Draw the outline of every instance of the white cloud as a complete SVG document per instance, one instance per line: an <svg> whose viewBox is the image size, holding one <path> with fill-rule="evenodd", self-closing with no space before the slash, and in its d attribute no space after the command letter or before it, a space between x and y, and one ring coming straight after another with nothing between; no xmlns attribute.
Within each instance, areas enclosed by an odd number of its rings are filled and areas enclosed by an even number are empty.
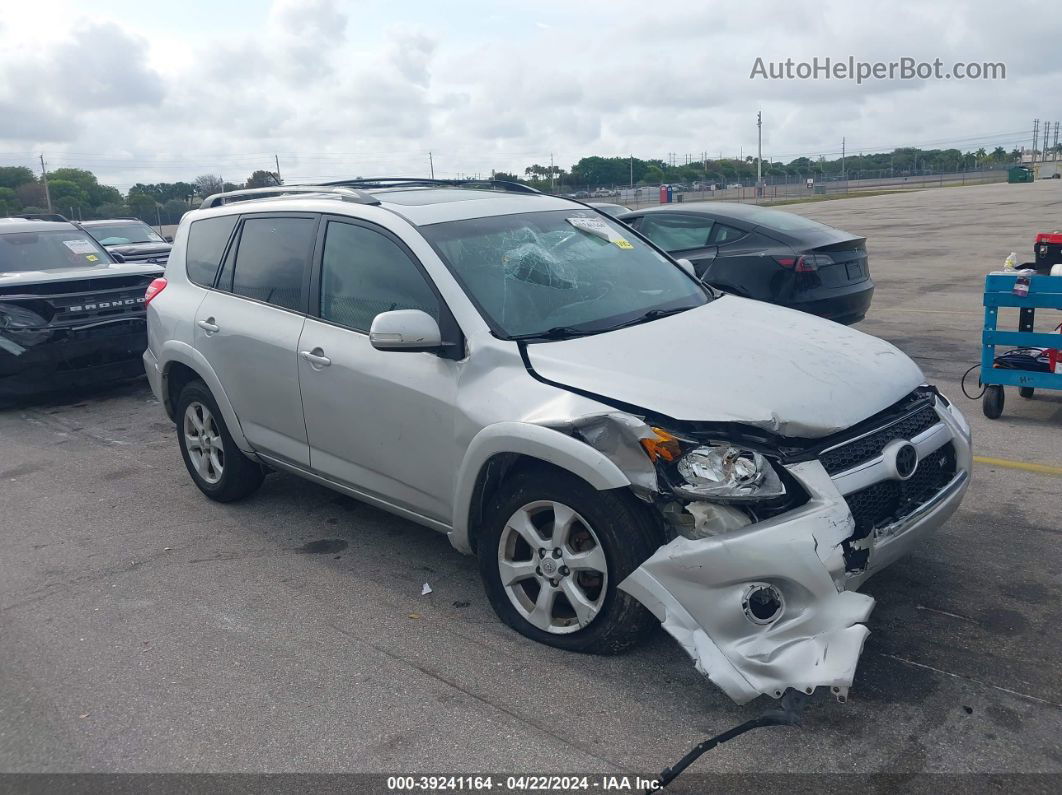
<svg viewBox="0 0 1062 795"><path fill-rule="evenodd" d="M654 156L751 153L755 144L755 113L763 110L765 154L781 157L835 152L845 136L850 151L976 138L960 146L1028 143L1032 117L1049 115L1060 68L1054 50L1062 25L1025 0L1007 5L1007 19L1038 19L1015 34L1000 30L998 3L951 0L935 3L763 2L691 4L675 0L566 3L544 1L525 7L484 2L369 4L327 0L279 0L269 7L188 0L161 25L151 6L69 3L61 24L42 25L44 10L16 3L0 24L0 164L22 162L43 149L53 165L79 165L124 188L136 181L189 179L208 170L238 181L279 153L284 177L312 179L350 175L425 173L427 151L434 153L437 175L516 170L551 157L564 167L587 154ZM1009 79L995 82L749 80L755 58L775 60L851 56L863 60L1006 61Z"/></svg>

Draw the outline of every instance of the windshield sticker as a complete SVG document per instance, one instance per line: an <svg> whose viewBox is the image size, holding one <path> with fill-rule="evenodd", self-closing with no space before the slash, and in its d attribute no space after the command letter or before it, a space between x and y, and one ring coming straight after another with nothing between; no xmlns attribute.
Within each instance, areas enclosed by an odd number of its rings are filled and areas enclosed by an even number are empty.
<svg viewBox="0 0 1062 795"><path fill-rule="evenodd" d="M86 256L86 260L90 262L94 262L98 261L98 257L94 254L90 254Z"/></svg>
<svg viewBox="0 0 1062 795"><path fill-rule="evenodd" d="M577 229L589 233L614 244L621 249L633 249L633 245L600 218L570 217L566 221Z"/></svg>
<svg viewBox="0 0 1062 795"><path fill-rule="evenodd" d="M76 254L90 255L96 253L96 248L86 240L78 239L73 240L64 240L63 243L70 251Z"/></svg>

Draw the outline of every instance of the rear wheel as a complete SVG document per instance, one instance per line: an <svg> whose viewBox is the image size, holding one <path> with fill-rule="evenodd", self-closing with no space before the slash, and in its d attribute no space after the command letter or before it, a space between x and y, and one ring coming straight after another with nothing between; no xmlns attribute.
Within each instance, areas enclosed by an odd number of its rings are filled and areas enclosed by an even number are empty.
<svg viewBox="0 0 1062 795"><path fill-rule="evenodd" d="M650 612L629 595L616 586L652 554L662 541L659 531L632 495L621 491L598 491L576 477L556 470L538 469L518 474L489 511L478 545L480 568L489 599L497 614L510 626L531 639L565 650L592 653L620 653L636 643L657 623Z"/></svg>
<svg viewBox="0 0 1062 795"><path fill-rule="evenodd" d="M208 497L219 502L228 502L246 497L259 487L264 477L262 468L239 450L229 432L215 400L208 387L202 381L194 380L185 385L179 395L176 414L179 446L187 469L197 487Z"/></svg>

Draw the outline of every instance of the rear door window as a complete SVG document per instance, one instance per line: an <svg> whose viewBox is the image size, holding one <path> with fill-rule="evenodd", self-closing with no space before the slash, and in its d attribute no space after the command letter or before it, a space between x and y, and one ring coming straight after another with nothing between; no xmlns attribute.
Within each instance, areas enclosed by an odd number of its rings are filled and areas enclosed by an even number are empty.
<svg viewBox="0 0 1062 795"><path fill-rule="evenodd" d="M231 215L203 219L192 223L190 227L186 249L186 271L190 281L200 286L209 287L213 286L217 270L239 216Z"/></svg>
<svg viewBox="0 0 1062 795"><path fill-rule="evenodd" d="M233 265L231 291L235 294L294 311L305 312L305 283L316 234L317 220L313 217L275 217L249 217L244 220Z"/></svg>
<svg viewBox="0 0 1062 795"><path fill-rule="evenodd" d="M714 221L706 217L659 214L653 213L642 217L638 230L658 246L669 252L701 248L707 245Z"/></svg>
<svg viewBox="0 0 1062 795"><path fill-rule="evenodd" d="M715 223L711 235L710 242L714 245L722 246L733 242L747 234L744 230L739 229L719 223Z"/></svg>

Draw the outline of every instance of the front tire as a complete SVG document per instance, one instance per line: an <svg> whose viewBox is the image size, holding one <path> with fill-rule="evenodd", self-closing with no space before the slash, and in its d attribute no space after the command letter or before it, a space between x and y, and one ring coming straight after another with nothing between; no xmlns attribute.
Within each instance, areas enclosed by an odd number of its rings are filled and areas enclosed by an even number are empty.
<svg viewBox="0 0 1062 795"><path fill-rule="evenodd" d="M195 380L185 385L178 397L176 415L178 439L182 457L189 473L197 487L210 499L220 502L229 502L241 499L251 494L260 486L264 476L261 466L240 451L229 432L215 400L205 383Z"/></svg>
<svg viewBox="0 0 1062 795"><path fill-rule="evenodd" d="M649 610L616 587L663 543L662 533L641 504L628 491L598 491L573 475L556 470L535 468L516 475L488 511L477 547L481 574L491 606L505 623L528 638L560 649L586 653L609 654L622 652L636 644L657 624Z"/></svg>

